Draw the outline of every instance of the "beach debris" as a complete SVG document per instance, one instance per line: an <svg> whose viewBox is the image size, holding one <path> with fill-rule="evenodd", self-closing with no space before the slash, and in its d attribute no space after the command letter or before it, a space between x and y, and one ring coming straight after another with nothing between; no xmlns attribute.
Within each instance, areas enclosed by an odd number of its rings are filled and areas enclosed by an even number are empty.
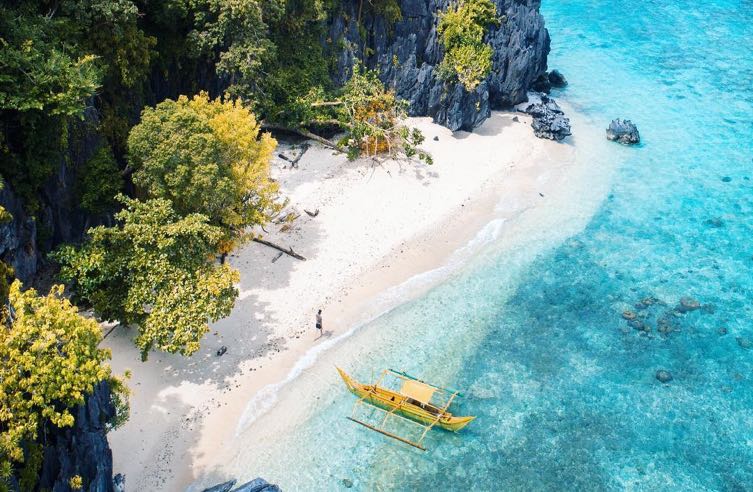
<svg viewBox="0 0 753 492"><path fill-rule="evenodd" d="M539 192L539 194L538 192L539 196L543 198L545 195L543 193Z"/></svg>
<svg viewBox="0 0 753 492"><path fill-rule="evenodd" d="M303 156L310 147L310 144L306 143L301 145L301 150L297 157L291 159L286 156L282 153L278 154L278 157L286 161L291 163L290 167L298 169L299 162Z"/></svg>
<svg viewBox="0 0 753 492"><path fill-rule="evenodd" d="M319 213L319 209L318 208L313 212L312 212L306 209L304 209L304 212L311 217L317 217Z"/></svg>
<svg viewBox="0 0 753 492"><path fill-rule="evenodd" d="M637 318L637 314L634 312L629 310L625 310L622 314L623 318L629 321L631 320L635 320Z"/></svg>
<svg viewBox="0 0 753 492"><path fill-rule="evenodd" d="M636 144L640 142L640 136L637 127L630 120L614 119L610 124L606 131L606 135L608 140L617 142L626 145Z"/></svg>
<svg viewBox="0 0 753 492"><path fill-rule="evenodd" d="M352 488L354 484L353 485L353 481L347 478L343 478L341 482L345 488Z"/></svg>
<svg viewBox="0 0 753 492"><path fill-rule="evenodd" d="M216 354L218 357L224 355L227 351L228 350L226 346L222 346L217 350Z"/></svg>
<svg viewBox="0 0 753 492"><path fill-rule="evenodd" d="M523 111L533 117L532 127L536 137L541 138L559 141L572 134L569 120L556 102L544 94L540 94L540 101L529 104Z"/></svg>
<svg viewBox="0 0 753 492"><path fill-rule="evenodd" d="M748 349L753 348L753 341L747 338L743 337L736 337L736 340L739 346L744 349Z"/></svg>
<svg viewBox="0 0 753 492"><path fill-rule="evenodd" d="M438 136L434 136L433 139L435 141L439 141L439 137Z"/></svg>
<svg viewBox="0 0 753 492"><path fill-rule="evenodd" d="M301 261L306 261L306 258L301 255L297 253L290 247L286 249L272 242L259 238L255 237L251 241L259 243L277 250Z"/></svg>
<svg viewBox="0 0 753 492"><path fill-rule="evenodd" d="M691 297L682 297L678 306L674 309L680 313L684 313L694 311L701 308L701 304L695 299Z"/></svg>
<svg viewBox="0 0 753 492"><path fill-rule="evenodd" d="M557 69L553 69L548 75L548 79L552 87L560 88L568 85L567 81L563 74Z"/></svg>
<svg viewBox="0 0 753 492"><path fill-rule="evenodd" d="M276 261L280 259L282 257L283 253L284 252L279 252L271 261L272 263L276 263Z"/></svg>
<svg viewBox="0 0 753 492"><path fill-rule="evenodd" d="M667 383L673 380L673 376L670 372L666 370L661 369L656 372L655 376L657 380L663 383Z"/></svg>

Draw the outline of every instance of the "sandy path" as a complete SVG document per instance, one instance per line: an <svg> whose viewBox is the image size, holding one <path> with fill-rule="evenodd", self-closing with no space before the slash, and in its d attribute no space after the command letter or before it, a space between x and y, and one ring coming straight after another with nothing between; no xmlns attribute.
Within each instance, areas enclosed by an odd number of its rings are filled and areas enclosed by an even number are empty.
<svg viewBox="0 0 753 492"><path fill-rule="evenodd" d="M304 355L333 343L354 324L378 314L397 301L378 298L379 293L420 273L440 266L490 221L534 207L557 183L551 171L552 162L568 162L575 149L570 145L540 140L533 137L528 116L497 112L474 133L452 132L421 117L410 122L423 130L426 137L425 148L433 154L436 164L351 162L317 145L311 147L295 169L277 157L272 172L299 217L285 232L280 225L268 227L267 239L292 248L309 260L303 262L284 255L273 263L277 251L256 243L248 244L231 256L230 263L241 271L240 296L230 317L215 324L199 352L190 358L155 353L143 364L127 330L117 329L105 342L113 348L115 371L133 370L130 422L110 435L116 472L126 473L128 490L182 490L214 465L224 445L234 437L242 417L254 413L246 407L254 394L266 385L281 382ZM313 316L319 306L324 310L325 334L317 340ZM404 298L417 296L439 278L410 286ZM282 144L277 151L294 158L298 151ZM222 357L215 356L218 347L229 347ZM500 196L509 196L505 206L499 208ZM304 209L321 211L312 219ZM257 397L258 404L271 403Z"/></svg>

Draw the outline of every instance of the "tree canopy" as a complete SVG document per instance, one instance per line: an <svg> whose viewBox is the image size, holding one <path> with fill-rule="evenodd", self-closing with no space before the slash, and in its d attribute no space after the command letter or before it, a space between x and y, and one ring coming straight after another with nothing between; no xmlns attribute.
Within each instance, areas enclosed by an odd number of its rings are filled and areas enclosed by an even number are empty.
<svg viewBox="0 0 753 492"><path fill-rule="evenodd" d="M97 347L102 337L97 321L80 316L77 309L63 295L63 286L54 286L47 296L39 296L34 289L23 291L20 282L16 280L9 288L9 311L5 313L0 332L0 465L3 477L9 475L14 464L24 460L24 443L35 440L42 425L48 422L58 427L73 426L74 418L70 410L84 402L86 395L92 392L98 382L112 379L111 370L106 362L110 357L110 351Z"/></svg>
<svg viewBox="0 0 753 492"><path fill-rule="evenodd" d="M180 217L167 199L134 200L120 196L124 209L115 216L119 224L112 227L100 226L89 230L90 240L80 247L64 246L53 255L61 263L61 279L74 288L77 296L90 304L103 319L138 325L137 345L145 359L151 349L190 355L198 350L201 338L208 330L208 323L227 316L233 307L237 292L233 284L239 280L238 273L226 265L215 264L214 256L225 236L223 229L210 224L206 215L192 214Z"/></svg>
<svg viewBox="0 0 753 492"><path fill-rule="evenodd" d="M445 52L444 58L438 68L441 74L448 79L456 79L469 91L474 90L483 79L490 73L492 66L492 49L484 40L488 27L499 24L495 4L490 0L460 0L457 5L449 7L447 11L441 15L438 29Z"/></svg>
<svg viewBox="0 0 753 492"><path fill-rule="evenodd" d="M132 129L128 141L129 163L136 170L132 180L151 197L169 199L176 213L183 215L199 213L207 215L210 224L222 227L232 236L238 236L246 227L265 223L280 209L276 201L278 186L269 177L269 163L277 142L267 133L262 133L254 115L237 100L210 100L205 92L190 98L182 96L176 101L167 100L142 112L141 122Z"/></svg>

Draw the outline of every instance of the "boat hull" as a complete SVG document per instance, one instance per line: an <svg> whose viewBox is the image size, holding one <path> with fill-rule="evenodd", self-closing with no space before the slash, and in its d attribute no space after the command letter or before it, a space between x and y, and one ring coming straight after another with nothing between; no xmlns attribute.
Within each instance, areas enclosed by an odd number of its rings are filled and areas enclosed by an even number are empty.
<svg viewBox="0 0 753 492"><path fill-rule="evenodd" d="M338 367L338 371L349 390L356 396L364 401L387 411L391 411L409 419L424 425L430 425L434 423L438 415L416 405L407 403L405 397L395 392L381 388L359 383ZM446 411L434 425L446 430L456 432L468 425L476 417L470 416L454 416Z"/></svg>

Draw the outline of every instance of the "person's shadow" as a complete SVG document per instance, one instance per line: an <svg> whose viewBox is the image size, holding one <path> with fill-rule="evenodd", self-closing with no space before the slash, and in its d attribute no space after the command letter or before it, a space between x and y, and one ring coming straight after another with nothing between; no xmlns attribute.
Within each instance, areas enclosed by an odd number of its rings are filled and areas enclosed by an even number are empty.
<svg viewBox="0 0 753 492"><path fill-rule="evenodd" d="M335 333L331 330L323 330L320 334L320 335L315 338L315 340L319 340L321 338L329 338Z"/></svg>

